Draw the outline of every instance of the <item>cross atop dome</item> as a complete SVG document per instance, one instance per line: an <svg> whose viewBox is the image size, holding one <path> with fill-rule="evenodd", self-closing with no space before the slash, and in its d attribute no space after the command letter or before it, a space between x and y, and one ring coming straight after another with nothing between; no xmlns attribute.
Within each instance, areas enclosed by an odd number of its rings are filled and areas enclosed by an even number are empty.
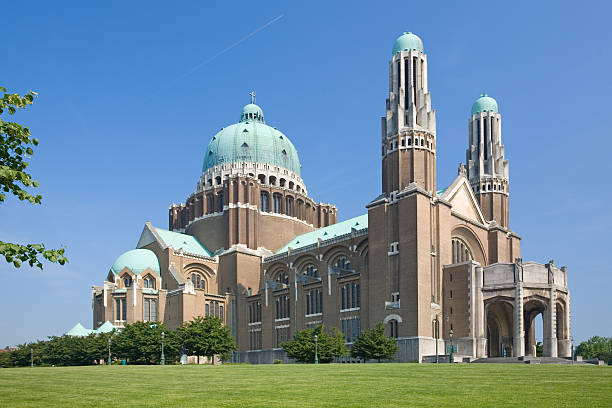
<svg viewBox="0 0 612 408"><path fill-rule="evenodd" d="M251 91L249 94L251 97L251 104L255 104L255 99L256 93L255 91Z"/></svg>

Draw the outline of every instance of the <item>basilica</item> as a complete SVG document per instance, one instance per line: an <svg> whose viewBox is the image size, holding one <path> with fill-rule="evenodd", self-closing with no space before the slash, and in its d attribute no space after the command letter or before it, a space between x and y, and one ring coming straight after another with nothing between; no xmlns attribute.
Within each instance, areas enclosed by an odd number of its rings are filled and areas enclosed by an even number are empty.
<svg viewBox="0 0 612 408"><path fill-rule="evenodd" d="M145 223L136 247L120 255L106 273L103 285L92 287L93 322L94 330L109 321L117 328L136 321L162 321L172 329L197 316L217 315L231 331L240 349L233 355L236 362L270 363L277 359L289 362L280 345L300 330L321 325L340 328L349 347L362 331L383 323L389 336L397 339L399 350L394 360L423 362L452 342L462 358L535 356L535 317L542 315L544 357L570 357L570 303L566 267L522 261L520 253L520 236L511 229L509 213L510 177L501 136L501 116L495 98L482 94L467 111L467 147L465 163L460 164L454 181L448 186L436 185L436 116L428 86L427 56L421 39L413 33L405 33L395 40L389 62L389 91L381 121L380 152L382 179L380 195L364 205L364 215L338 222L338 209L333 204L314 201L309 195L297 151L289 137L264 119L264 112L253 100L241 110L238 122L222 128L209 142L195 190L179 205L170 205L168 229Z"/></svg>

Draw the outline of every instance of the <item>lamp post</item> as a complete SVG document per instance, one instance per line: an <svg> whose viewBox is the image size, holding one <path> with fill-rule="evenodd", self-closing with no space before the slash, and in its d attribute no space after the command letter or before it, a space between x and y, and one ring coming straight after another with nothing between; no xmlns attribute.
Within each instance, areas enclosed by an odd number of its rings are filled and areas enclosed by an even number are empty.
<svg viewBox="0 0 612 408"><path fill-rule="evenodd" d="M439 363L438 343L439 335L439 322L438 315L436 315L435 318L434 322L435 338L435 356L436 354L435 361L437 363Z"/></svg>
<svg viewBox="0 0 612 408"><path fill-rule="evenodd" d="M314 336L315 346L315 353L314 364L318 364L319 363L318 358L318 335L315 334Z"/></svg>
<svg viewBox="0 0 612 408"><path fill-rule="evenodd" d="M108 341L108 360L107 364L110 365L111 365L111 339L109 336Z"/></svg>
<svg viewBox="0 0 612 408"><path fill-rule="evenodd" d="M574 339L572 335L571 337L571 352L572 366L574 363L575 356L574 345Z"/></svg>
<svg viewBox="0 0 612 408"><path fill-rule="evenodd" d="M33 348L29 349L31 350L31 368L33 368L34 367L33 362Z"/></svg>
<svg viewBox="0 0 612 408"><path fill-rule="evenodd" d="M453 340L453 331L451 328L449 332L450 338L450 348L449 363L454 363L454 358L453 351L454 353Z"/></svg>
<svg viewBox="0 0 612 408"><path fill-rule="evenodd" d="M164 342L165 334L163 331L161 334L161 356L160 363L161 365L165 365L164 347Z"/></svg>

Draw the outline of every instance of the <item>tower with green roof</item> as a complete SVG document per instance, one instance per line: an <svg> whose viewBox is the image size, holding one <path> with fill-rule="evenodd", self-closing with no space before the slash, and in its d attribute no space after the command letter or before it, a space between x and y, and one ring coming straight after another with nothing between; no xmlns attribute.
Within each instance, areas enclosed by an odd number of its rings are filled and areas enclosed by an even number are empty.
<svg viewBox="0 0 612 408"><path fill-rule="evenodd" d="M468 122L469 132L468 148L466 152L467 174L469 181L482 209L483 214L488 221L494 221L506 229L509 225L509 177L508 160L505 159L504 148L501 137L501 114L499 113L497 101L486 94L482 94L472 105L470 117Z"/></svg>

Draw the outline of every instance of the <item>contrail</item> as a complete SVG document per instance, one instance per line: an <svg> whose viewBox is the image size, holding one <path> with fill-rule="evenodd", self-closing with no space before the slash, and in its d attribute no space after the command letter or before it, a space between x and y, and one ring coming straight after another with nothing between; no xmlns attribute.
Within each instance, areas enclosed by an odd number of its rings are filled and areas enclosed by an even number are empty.
<svg viewBox="0 0 612 408"><path fill-rule="evenodd" d="M201 62L197 65L184 74L176 78L173 82L181 79L192 74L215 59L232 49L264 29L281 19L285 14L281 14L255 30L224 49L220 51L211 57Z"/></svg>

